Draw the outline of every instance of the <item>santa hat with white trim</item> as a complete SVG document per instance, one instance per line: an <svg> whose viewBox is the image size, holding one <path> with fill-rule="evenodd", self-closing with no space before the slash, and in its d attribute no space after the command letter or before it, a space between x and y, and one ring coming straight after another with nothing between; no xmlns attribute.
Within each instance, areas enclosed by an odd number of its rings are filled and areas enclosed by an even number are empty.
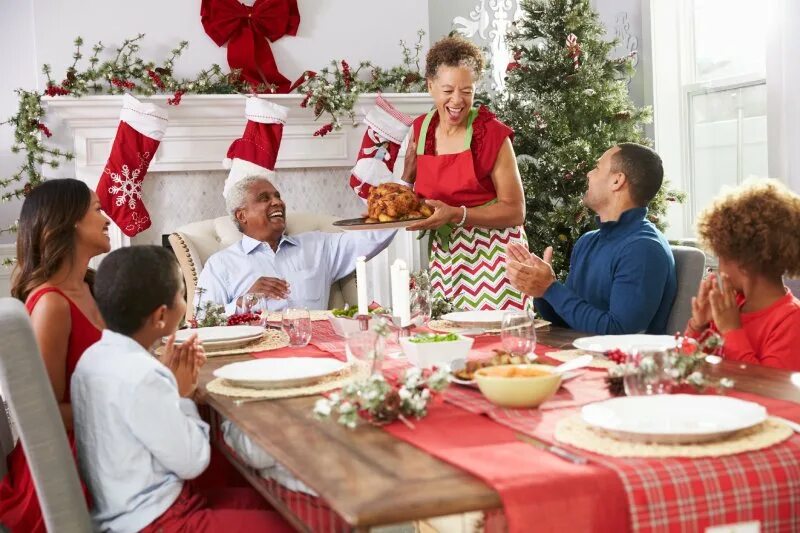
<svg viewBox="0 0 800 533"><path fill-rule="evenodd" d="M371 188L382 183L395 181L393 171L401 145L414 119L399 111L379 94L376 98L376 105L367 114L364 121L368 128L364 135L355 166L353 167L349 183L358 196L365 200L368 196Z"/></svg>
<svg viewBox="0 0 800 533"><path fill-rule="evenodd" d="M289 109L257 96L247 97L245 109L245 115L247 119L245 130L241 138L234 141L230 146L223 164L230 171L223 188L223 195L226 199L232 187L238 182L252 175L266 175L270 177L274 176L274 169L282 137L283 127L287 120Z"/></svg>

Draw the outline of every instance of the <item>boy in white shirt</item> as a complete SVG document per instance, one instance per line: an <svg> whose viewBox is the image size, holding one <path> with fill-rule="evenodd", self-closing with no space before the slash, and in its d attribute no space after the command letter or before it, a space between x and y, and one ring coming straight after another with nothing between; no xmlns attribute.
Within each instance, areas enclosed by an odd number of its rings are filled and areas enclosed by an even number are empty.
<svg viewBox="0 0 800 533"><path fill-rule="evenodd" d="M83 354L70 381L80 470L93 498L92 518L100 531L292 531L279 515L267 510L266 502L250 488L219 489L214 495L200 493L184 481L194 479L207 468L210 456L209 427L200 418L192 398L197 384L198 370L206 359L195 335L179 346L174 346L174 334L184 314L186 305L182 277L175 257L166 249L155 246L139 246L119 249L105 257L95 277L94 295L107 326L100 340ZM160 361L147 351L164 336L169 336L165 357Z"/></svg>

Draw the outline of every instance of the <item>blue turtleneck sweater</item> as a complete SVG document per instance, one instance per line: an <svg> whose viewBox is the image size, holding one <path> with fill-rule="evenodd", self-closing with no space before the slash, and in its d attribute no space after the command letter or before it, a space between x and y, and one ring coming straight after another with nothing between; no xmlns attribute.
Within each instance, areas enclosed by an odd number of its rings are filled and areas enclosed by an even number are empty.
<svg viewBox="0 0 800 533"><path fill-rule="evenodd" d="M618 221L600 223L599 229L587 233L579 238L572 252L570 270L566 283L554 282L541 298L535 299L535 306L542 316L556 325L598 334L664 333L677 288L674 258L666 238L646 217L647 208L636 208L623 212Z"/></svg>

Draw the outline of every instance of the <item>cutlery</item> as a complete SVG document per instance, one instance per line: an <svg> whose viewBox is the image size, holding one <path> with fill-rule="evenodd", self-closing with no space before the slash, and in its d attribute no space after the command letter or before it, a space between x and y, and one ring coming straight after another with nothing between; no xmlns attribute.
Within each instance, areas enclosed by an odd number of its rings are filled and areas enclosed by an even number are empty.
<svg viewBox="0 0 800 533"><path fill-rule="evenodd" d="M594 356L586 354L575 358L569 361L557 366L553 368L553 372L563 374L569 371L581 368L590 365L594 358Z"/></svg>
<svg viewBox="0 0 800 533"><path fill-rule="evenodd" d="M797 423L782 417L772 416L772 418L774 418L780 421L790 427L794 432L799 433L800 433L800 423Z"/></svg>
<svg viewBox="0 0 800 533"><path fill-rule="evenodd" d="M263 401L275 399L273 398L240 398L233 401L234 405L239 406L244 404Z"/></svg>
<svg viewBox="0 0 800 533"><path fill-rule="evenodd" d="M516 438L522 442L524 442L542 450L547 451L573 464L584 465L588 462L587 458L565 449L559 446L549 444L541 440L528 435L516 434Z"/></svg>

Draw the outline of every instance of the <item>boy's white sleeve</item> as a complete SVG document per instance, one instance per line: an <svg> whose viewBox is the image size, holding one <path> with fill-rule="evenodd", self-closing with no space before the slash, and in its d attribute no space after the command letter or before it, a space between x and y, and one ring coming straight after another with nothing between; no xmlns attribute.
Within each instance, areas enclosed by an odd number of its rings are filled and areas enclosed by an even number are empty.
<svg viewBox="0 0 800 533"><path fill-rule="evenodd" d="M183 479L192 479L198 476L207 468L210 458L209 425L201 420L194 403L190 400L179 397L176 384L172 376L161 372L149 372L134 388L135 400L130 403L127 415L129 426L134 434L162 465Z"/></svg>

